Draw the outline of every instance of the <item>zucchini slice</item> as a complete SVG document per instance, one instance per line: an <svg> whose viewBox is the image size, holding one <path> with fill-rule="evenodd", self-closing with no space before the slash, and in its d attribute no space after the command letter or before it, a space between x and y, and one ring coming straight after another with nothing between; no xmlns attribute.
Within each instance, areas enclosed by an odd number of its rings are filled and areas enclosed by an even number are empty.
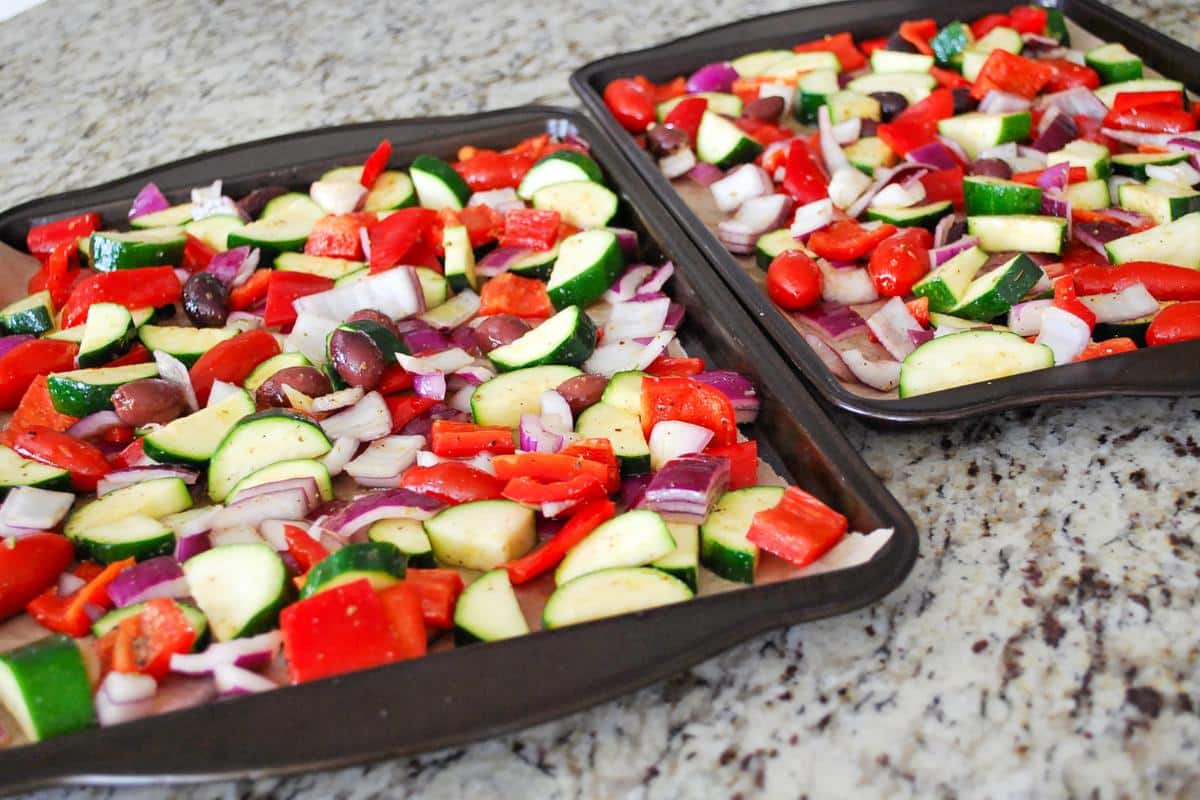
<svg viewBox="0 0 1200 800"><path fill-rule="evenodd" d="M162 326L147 324L138 329L137 334L143 345L151 351L161 351L172 355L189 368L205 353L222 342L232 338L240 332L234 328L198 328L178 326Z"/></svg>
<svg viewBox="0 0 1200 800"><path fill-rule="evenodd" d="M235 424L218 446L209 463L208 475L209 495L216 502L221 502L242 479L260 469L278 462L302 458L318 458L330 450L331 443L318 424L309 418L296 413L272 408L246 417Z"/></svg>
<svg viewBox="0 0 1200 800"><path fill-rule="evenodd" d="M559 587L549 598L543 612L543 624L549 630L613 616L645 610L688 600L695 595L686 584L664 571L651 568L613 568L586 574Z"/></svg>
<svg viewBox="0 0 1200 800"><path fill-rule="evenodd" d="M447 508L423 522L437 561L442 564L484 571L493 569L532 550L536 543L533 510L513 501L500 499L469 502Z"/></svg>
<svg viewBox="0 0 1200 800"><path fill-rule="evenodd" d="M960 318L987 321L1006 314L1011 307L1022 299L1044 275L1042 269L1023 253L1015 256L1007 262L991 271L974 279L958 304L949 310L950 314Z"/></svg>
<svg viewBox="0 0 1200 800"><path fill-rule="evenodd" d="M747 135L731 121L707 109L703 114L696 138L696 155L702 161L713 164L723 169L754 160L762 152L763 146Z"/></svg>
<svg viewBox="0 0 1200 800"><path fill-rule="evenodd" d="M192 203L190 202L174 205L160 211L141 215L129 220L130 227L136 229L145 229L167 227L177 227L184 226L193 220Z"/></svg>
<svg viewBox="0 0 1200 800"><path fill-rule="evenodd" d="M1200 212L1189 214L1169 223L1111 241L1104 246L1109 258L1115 265L1133 261L1152 261L1200 269Z"/></svg>
<svg viewBox="0 0 1200 800"><path fill-rule="evenodd" d="M553 184L539 189L532 198L533 207L540 210L556 211L560 214L562 221L582 229L597 228L607 225L617 214L619 203L617 195L601 183L589 181L573 181Z"/></svg>
<svg viewBox="0 0 1200 800"><path fill-rule="evenodd" d="M698 592L699 542L699 526L694 524L667 522L667 527L676 545L675 549L666 555L652 562L651 566L673 576L685 584L693 592Z"/></svg>
<svg viewBox="0 0 1200 800"><path fill-rule="evenodd" d="M899 391L900 397L911 397L978 382L987 381L1054 366L1054 354L1049 347L1028 342L1020 336L1010 332L986 330L967 330L931 340L920 346L907 356L901 365Z"/></svg>
<svg viewBox="0 0 1200 800"><path fill-rule="evenodd" d="M8 334L27 334L38 336L54 329L54 312L50 292L46 290L42 290L21 299L0 310L0 324Z"/></svg>
<svg viewBox="0 0 1200 800"><path fill-rule="evenodd" d="M53 490L71 490L70 474L68 470L52 466L25 458L7 446L0 445L0 497L6 495L10 489L23 486L27 486Z"/></svg>
<svg viewBox="0 0 1200 800"><path fill-rule="evenodd" d="M410 165L410 174L420 205L424 208L461 210L469 199L472 192L465 180L446 162L429 155L420 155Z"/></svg>
<svg viewBox="0 0 1200 800"><path fill-rule="evenodd" d="M64 634L55 634L14 650L0 654L0 700L16 720L27 738L35 742L47 738L88 728L96 723L91 686L83 657L75 641Z"/></svg>
<svg viewBox="0 0 1200 800"><path fill-rule="evenodd" d="M120 386L129 382L158 376L158 368L154 363L84 369L52 374L47 379L49 393L53 404L59 412L81 418L97 411L112 409L111 395Z"/></svg>
<svg viewBox="0 0 1200 800"><path fill-rule="evenodd" d="M330 473L322 462L312 459L295 459L280 462L264 467L243 478L229 494L229 502L236 502L240 493L248 489L262 485L297 478L312 478L316 483L321 500L327 502L333 499L334 495Z"/></svg>
<svg viewBox="0 0 1200 800"><path fill-rule="evenodd" d="M558 310L573 305L583 308L598 300L613 283L625 266L618 239L610 230L584 230L566 238L559 244L559 252L547 288L551 301ZM548 187L549 190L575 184L561 184L556 187Z"/></svg>
<svg viewBox="0 0 1200 800"><path fill-rule="evenodd" d="M214 215L190 222L184 226L184 230L188 235L198 238L218 252L227 250L229 234L245 227L246 223L239 217L230 215Z"/></svg>
<svg viewBox="0 0 1200 800"><path fill-rule="evenodd" d="M749 584L753 583L759 557L759 547L746 539L755 513L772 508L779 503L783 495L783 488L775 486L755 486L727 492L721 496L700 528L700 561L709 569L719 576L728 580Z"/></svg>
<svg viewBox="0 0 1200 800"><path fill-rule="evenodd" d="M249 543L223 545L194 556L182 564L195 603L206 615L215 640L222 641L254 635L275 628L279 612L287 599L289 582L284 564L277 554L266 544Z"/></svg>
<svg viewBox="0 0 1200 800"><path fill-rule="evenodd" d="M650 473L650 451L637 414L602 401L593 405L582 412L576 422L576 432L583 438L605 438L611 442L623 476Z"/></svg>
<svg viewBox="0 0 1200 800"><path fill-rule="evenodd" d="M485 573L464 590L456 604L454 619L456 644L467 644L478 641L493 641L520 636L530 632L507 572L501 568Z"/></svg>
<svg viewBox="0 0 1200 800"><path fill-rule="evenodd" d="M554 389L563 382L582 373L578 368L564 365L549 365L528 368L500 374L480 385L473 394L471 400L472 413L475 423L482 425L500 425L515 428L519 425L521 415L525 413L538 413L541 403L541 396L546 391Z"/></svg>
<svg viewBox="0 0 1200 800"><path fill-rule="evenodd" d="M980 239L980 247L989 253L1004 252L1029 252L1061 254L1066 244L1067 234L1067 220L1062 218L1036 215L989 215L968 217L968 233Z"/></svg>
<svg viewBox="0 0 1200 800"><path fill-rule="evenodd" d="M405 557L407 565L419 568L431 568L436 566L431 543L420 520L406 518L396 518L377 521L368 529L368 540L375 542L384 542L395 545Z"/></svg>
<svg viewBox="0 0 1200 800"><path fill-rule="evenodd" d="M210 460L231 429L242 419L255 413L256 406L254 401L245 390L237 390L217 404L206 407L155 430L143 438L143 447L146 455L157 461L192 466L202 466Z"/></svg>
<svg viewBox="0 0 1200 800"><path fill-rule="evenodd" d="M572 150L560 150L543 157L528 170L517 189L517 196L528 202L543 187L559 183L581 181L602 182L603 176L599 166L588 155Z"/></svg>
<svg viewBox="0 0 1200 800"><path fill-rule="evenodd" d="M442 244L444 251L444 276L449 288L457 292L467 288L478 290L478 282L475 271L476 263L467 228L462 225L453 225L443 228Z"/></svg>
<svg viewBox="0 0 1200 800"><path fill-rule="evenodd" d="M334 552L312 567L307 576L300 594L300 599L310 597L320 592L361 579L367 579L375 590L382 590L397 583L404 578L406 564L404 555L396 545L381 541L372 541L365 543L352 543Z"/></svg>
<svg viewBox="0 0 1200 800"><path fill-rule="evenodd" d="M663 518L655 512L647 510L632 510L619 515L601 524L567 553L555 572L555 583L561 585L588 573L610 568L643 566L665 556L676 549L676 543L672 537Z"/></svg>
<svg viewBox="0 0 1200 800"><path fill-rule="evenodd" d="M948 312L962 301L977 273L987 261L989 255L978 247L973 246L948 260L921 279L913 287L913 295L928 297L930 312Z"/></svg>
<svg viewBox="0 0 1200 800"><path fill-rule="evenodd" d="M596 337L596 328L590 317L577 306L568 306L512 342L491 351L488 356L498 370L504 372L531 367L554 364L580 365L593 353Z"/></svg>
<svg viewBox="0 0 1200 800"><path fill-rule="evenodd" d="M287 252L277 255L274 264L274 268L281 271L302 272L336 280L358 270L364 269L366 265L362 262L319 256L310 255L296 252Z"/></svg>
<svg viewBox="0 0 1200 800"><path fill-rule="evenodd" d="M178 226L125 232L107 231L97 231L91 235L89 249L92 267L101 272L144 267L168 265L178 267L182 262L183 251L186 244L186 233Z"/></svg>

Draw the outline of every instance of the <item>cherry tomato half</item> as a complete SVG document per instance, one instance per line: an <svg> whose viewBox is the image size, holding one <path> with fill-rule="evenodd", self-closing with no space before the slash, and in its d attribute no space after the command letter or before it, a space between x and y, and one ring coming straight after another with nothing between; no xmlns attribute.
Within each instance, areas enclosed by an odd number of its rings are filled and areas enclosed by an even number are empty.
<svg viewBox="0 0 1200 800"><path fill-rule="evenodd" d="M872 253L868 267L868 271L879 293L884 296L904 296L910 293L913 285L929 271L929 249L932 244L932 236L927 230L920 228L905 228L881 242Z"/></svg>
<svg viewBox="0 0 1200 800"><path fill-rule="evenodd" d="M610 82L605 88L604 99L607 106L621 125L631 133L640 133L646 130L655 117L654 98L644 85L632 79L622 78Z"/></svg>
<svg viewBox="0 0 1200 800"><path fill-rule="evenodd" d="M798 250L789 250L781 253L772 260L767 272L767 290L769 298L780 307L790 311L802 310L813 306L821 299L822 277L819 267L813 259Z"/></svg>

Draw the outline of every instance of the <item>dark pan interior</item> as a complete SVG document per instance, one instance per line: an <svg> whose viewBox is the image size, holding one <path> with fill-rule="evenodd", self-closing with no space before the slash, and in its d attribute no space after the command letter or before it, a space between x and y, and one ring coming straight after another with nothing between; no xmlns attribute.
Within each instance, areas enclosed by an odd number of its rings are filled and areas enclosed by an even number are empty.
<svg viewBox="0 0 1200 800"><path fill-rule="evenodd" d="M767 48L782 47L848 29L859 40L891 33L905 19L932 17L942 23L956 19L968 19L1011 7L986 0L964 0L950 5L919 0L851 0L771 14L733 23L644 50L620 54L585 65L572 75L571 85L607 135L613 139L659 199L677 219L745 307L827 403L866 418L888 423L927 424L984 414L1022 406L1113 395L1177 396L1200 393L1200 342L1189 342L1090 361L905 399L877 399L860 396L840 383L711 232L692 212L657 167L607 111L602 98L603 89L613 78L641 74L659 82L692 71L704 64ZM1056 4L1074 23L1107 40L1123 42L1157 71L1184 82L1192 91L1200 87L1200 54L1093 0L1065 0Z"/></svg>
<svg viewBox="0 0 1200 800"><path fill-rule="evenodd" d="M0 753L0 793L54 783L158 783L260 776L332 767L435 749L501 733L578 710L663 678L764 629L842 613L875 601L900 584L916 557L917 537L912 522L838 431L745 314L675 222L648 194L630 166L579 112L533 107L466 117L372 123L289 135L239 146L152 169L111 184L30 202L0 215L0 240L19 247L31 222L82 210L99 210L111 223L121 221L135 192L151 178L172 197L221 176L232 195L270 182L302 187L330 166L362 160L384 136L395 145L393 163L406 163L422 151L450 157L463 144L504 147L534 133L576 131L593 143L593 153L625 200L625 222L639 229L644 241L679 265L671 292L689 314L680 336L688 350L751 376L763 397L762 413L752 432L766 458L783 474L842 509L857 531L894 527L893 538L870 562L849 570L708 596L683 604L487 645L458 649L409 662L71 735Z"/></svg>

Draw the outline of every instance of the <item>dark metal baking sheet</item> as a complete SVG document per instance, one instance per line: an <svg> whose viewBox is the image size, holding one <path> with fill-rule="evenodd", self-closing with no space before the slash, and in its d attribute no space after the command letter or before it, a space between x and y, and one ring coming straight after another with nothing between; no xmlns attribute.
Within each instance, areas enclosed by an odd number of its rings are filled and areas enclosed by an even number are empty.
<svg viewBox="0 0 1200 800"><path fill-rule="evenodd" d="M983 0L964 0L951 4L927 0L849 0L760 16L704 31L647 49L619 54L587 64L572 75L571 85L607 136L614 140L657 197L676 218L747 309L793 365L829 404L867 418L889 423L928 424L1030 405L1114 395L1178 396L1200 393L1200 342L1189 342L1069 365L905 399L869 397L849 389L828 370L802 336L688 206L647 155L608 113L602 98L603 88L614 78L642 74L657 82L690 72L704 64L766 48L783 47L847 29L859 40L889 34L905 19L932 17L942 23L1009 9L1012 4ZM1105 40L1123 42L1151 68L1185 83L1193 92L1200 88L1200 54L1095 0L1064 0L1054 4L1076 25Z"/></svg>
<svg viewBox="0 0 1200 800"><path fill-rule="evenodd" d="M847 513L853 530L895 529L890 541L869 562L849 570L745 588L668 607L496 643L458 649L399 664L66 736L0 752L0 793L57 783L139 784L256 777L339 766L455 745L560 716L655 682L763 630L846 612L877 600L900 584L915 560L918 539L911 520L834 426L727 291L678 225L647 192L629 165L579 111L533 107L470 116L372 123L279 136L171 163L109 184L29 202L0 214L0 240L19 247L31 223L77 211L98 209L111 224L123 220L130 199L148 179L171 193L221 177L232 195L269 182L303 187L328 167L363 159L383 136L394 142L394 162L407 162L423 151L449 156L462 144L503 147L543 131L576 131L594 143L593 153L623 198L627 223L679 266L671 292L688 310L680 338L688 350L749 375L760 391L763 412L751 431L774 468Z"/></svg>

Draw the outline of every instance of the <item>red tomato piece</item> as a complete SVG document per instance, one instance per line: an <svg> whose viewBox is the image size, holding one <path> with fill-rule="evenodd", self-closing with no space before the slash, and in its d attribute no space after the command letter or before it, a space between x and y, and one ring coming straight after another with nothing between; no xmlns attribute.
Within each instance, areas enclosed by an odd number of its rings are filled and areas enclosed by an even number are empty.
<svg viewBox="0 0 1200 800"><path fill-rule="evenodd" d="M427 467L412 466L401 477L400 486L449 504L456 504L478 500L497 499L501 497L506 480L495 476L464 463L450 461Z"/></svg>
<svg viewBox="0 0 1200 800"><path fill-rule="evenodd" d="M0 619L5 619L22 611L26 605L52 586L56 585L60 574L65 571L73 558L73 545L65 536L51 533L39 533L22 537L0 547Z"/></svg>
<svg viewBox="0 0 1200 800"><path fill-rule="evenodd" d="M622 78L610 82L606 87L603 94L604 100L610 111L622 127L634 134L644 132L655 118L655 99L652 91L634 79Z"/></svg>
<svg viewBox="0 0 1200 800"><path fill-rule="evenodd" d="M810 308L821 300L822 278L821 272L815 261L799 250L789 250L781 253L773 259L768 269L766 286L768 295L775 304L786 310L795 311Z"/></svg>
<svg viewBox="0 0 1200 800"><path fill-rule="evenodd" d="M930 270L929 249L932 245L932 236L927 230L920 228L905 228L881 242L871 255L868 268L872 280L881 295L902 297L910 293L913 285Z"/></svg>
<svg viewBox="0 0 1200 800"><path fill-rule="evenodd" d="M87 492L94 491L99 479L110 472L112 468L102 451L94 445L77 439L65 433L41 426L32 426L13 437L12 449L25 457L69 471L74 489Z"/></svg>

